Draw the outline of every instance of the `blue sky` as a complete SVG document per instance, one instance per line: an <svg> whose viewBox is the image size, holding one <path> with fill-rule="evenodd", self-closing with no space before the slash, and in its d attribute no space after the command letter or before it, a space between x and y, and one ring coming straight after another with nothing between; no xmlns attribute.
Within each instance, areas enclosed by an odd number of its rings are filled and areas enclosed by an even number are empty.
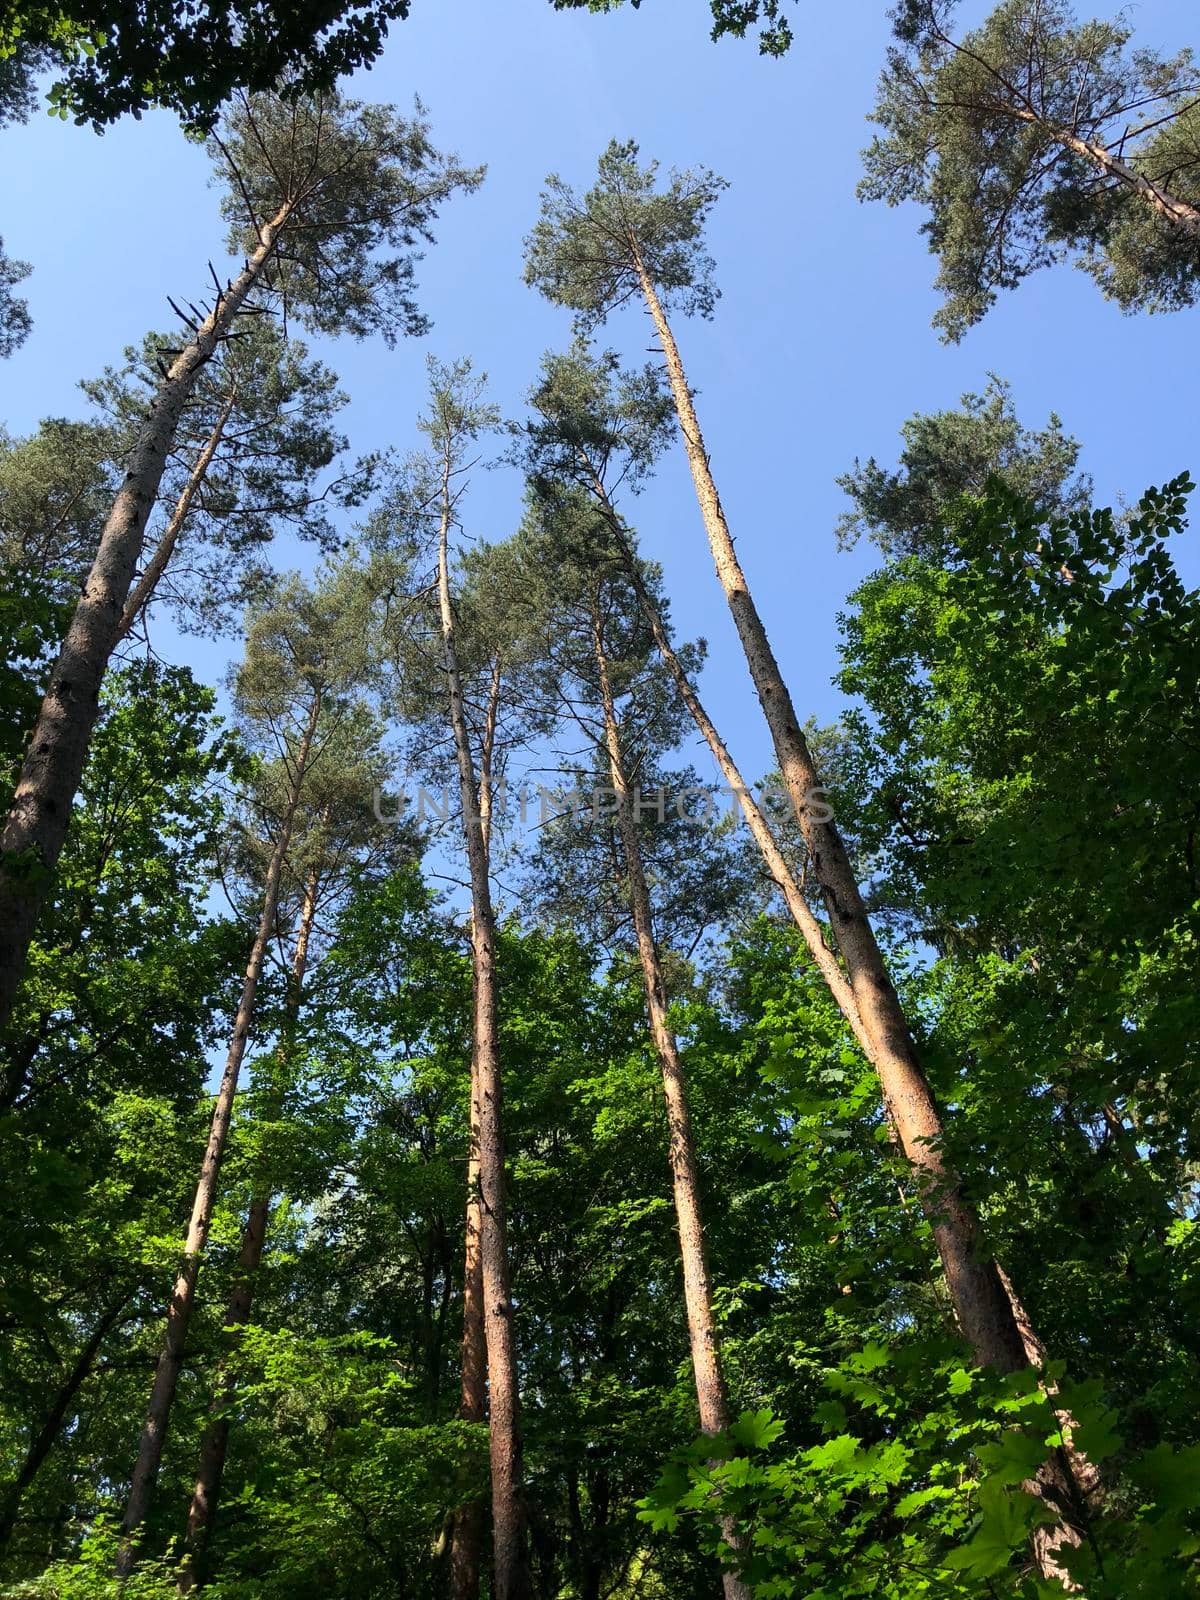
<svg viewBox="0 0 1200 1600"><path fill-rule="evenodd" d="M709 42L704 0L658 0L608 16L553 12L544 0L414 0L412 19L396 26L381 63L354 85L360 97L408 105L416 92L428 106L437 143L490 168L483 190L450 206L420 273L422 303L436 324L430 337L389 351L380 343L316 342L353 397L345 420L354 448L409 447L422 395L424 352L470 357L490 374L493 399L516 414L545 347L567 341L570 321L521 285L521 247L548 169L585 185L608 139L632 137L666 165L707 164L731 181L709 231L723 294L715 320L676 327L731 527L802 715L835 716L836 611L873 562L870 550L837 553L831 529L845 502L833 479L859 455L893 459L899 424L914 411L949 406L993 371L1010 380L1021 417L1039 425L1053 408L1080 439L1101 500L1131 495L1200 461L1194 434L1195 315L1123 318L1077 270L1045 272L1005 299L959 348L944 348L931 330L933 270L914 209L859 205L853 193L887 27L882 3L800 8L797 43L785 61L762 60L750 43ZM0 228L10 253L35 264L28 291L36 328L26 347L0 368L0 419L13 433L82 409L75 380L97 372L149 327L170 325L166 298L203 294L209 257L221 261L223 233L204 155L163 115L95 134L44 117L0 135ZM681 451L674 452L632 511L647 552L663 562L680 632L710 640L705 696L748 773L770 766L768 743L713 573ZM476 532L494 539L511 532L521 501L515 474L481 475L467 511ZM1193 13L1179 0L1149 0L1128 9L1138 42L1172 49L1191 40ZM169 638L163 649L215 682L237 645ZM643 318L625 317L609 340L633 359L651 342ZM1176 554L1193 581L1200 566L1189 541Z"/></svg>

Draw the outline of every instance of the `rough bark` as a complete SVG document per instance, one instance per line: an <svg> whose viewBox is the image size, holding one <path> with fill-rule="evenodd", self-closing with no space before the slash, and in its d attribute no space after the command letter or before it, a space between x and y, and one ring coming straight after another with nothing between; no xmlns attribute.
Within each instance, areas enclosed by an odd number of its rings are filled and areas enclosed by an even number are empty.
<svg viewBox="0 0 1200 1600"><path fill-rule="evenodd" d="M22 1499L56 1443L79 1392L90 1375L105 1339L117 1323L130 1300L129 1292L122 1292L120 1296L109 1303L85 1345L81 1349L70 1371L58 1389L40 1427L31 1439L21 1466L5 1495L0 1516L0 1551L10 1542L19 1515Z"/></svg>
<svg viewBox="0 0 1200 1600"><path fill-rule="evenodd" d="M235 1390L233 1374L223 1365L200 1448L196 1480L188 1510L184 1557L178 1580L179 1593L187 1593L202 1585L205 1552L216 1514L227 1455L229 1435L228 1407ZM225 1320L226 1328L239 1328L248 1323L266 1240L272 1197L270 1181L264 1176L256 1185L247 1216L238 1257L238 1277L231 1292ZM297 926L289 975L282 1045L285 1054L290 1053L299 1016L319 888L319 872L314 865L307 878Z"/></svg>
<svg viewBox="0 0 1200 1600"><path fill-rule="evenodd" d="M232 391L195 462L151 558L133 588L125 604L117 630L116 643L120 643L129 633L148 604L173 554L195 498L205 479L236 401L236 391Z"/></svg>
<svg viewBox="0 0 1200 1600"><path fill-rule="evenodd" d="M467 1171L468 1194L466 1212L461 1365L461 1394L458 1415L462 1421L480 1424L486 1420L487 1361L479 1193L478 1079L473 1050L471 1076L470 1141ZM452 1600L478 1600L484 1527L484 1504L474 1499L455 1508L450 1543L450 1588Z"/></svg>
<svg viewBox="0 0 1200 1600"><path fill-rule="evenodd" d="M852 990L828 946L768 823L707 713L667 635L661 616L638 573L623 532L609 508L627 565L660 652L699 731L703 734L727 782L736 794L762 857L834 998L868 1060L878 1069L873 1045L859 1017ZM1103 1490L1098 1470L1070 1441L1074 1418L1058 1404L1056 1386L1043 1380L1042 1387L1057 1414L1065 1438L1062 1488L1069 1482L1085 1508L1095 1505ZM1041 1371L1047 1360L1046 1351L1006 1272L997 1262L996 1269L1022 1341L1027 1363ZM1037 1530L1039 1565L1046 1574L1065 1577L1054 1556L1066 1529ZM899 1136L889 1112L887 1126L892 1145L900 1149Z"/></svg>
<svg viewBox="0 0 1200 1600"><path fill-rule="evenodd" d="M136 1534L146 1517L156 1483L190 1322L201 1255L206 1244L216 1198L218 1176L228 1136L237 1085L254 1014L257 989L276 917L280 879L322 704L320 689L314 692L309 717L293 768L287 805L265 879L260 918L248 964L228 1054L213 1111L209 1135L195 1194L181 1265L168 1307L163 1347L158 1360L132 1477L117 1562L118 1576L127 1576L134 1566Z"/></svg>
<svg viewBox="0 0 1200 1600"><path fill-rule="evenodd" d="M487 1358L482 1267L479 1173L478 1078L474 1046L472 1050L465 1234L460 1420L482 1424L486 1419ZM450 1587L452 1600L478 1600L484 1530L484 1505L474 1499L458 1507L454 1514L450 1544ZM489 860L493 803L493 765L501 680L501 657L494 660L480 759L479 780L479 809L483 848Z"/></svg>
<svg viewBox="0 0 1200 1600"><path fill-rule="evenodd" d="M631 912L642 973L651 1036L660 1067L667 1113L669 1157L684 1283L685 1308L701 1430L706 1435L718 1435L729 1426L730 1419L719 1349L719 1338L712 1307L712 1289L705 1248L698 1167L683 1067L668 1013L668 1005L653 924L652 908L641 852L600 619L593 614L593 641L604 716L605 744L630 897ZM725 1600L749 1600L749 1591L735 1570L722 1572ZM731 1519L723 1519L722 1532L726 1541L735 1551L739 1542Z"/></svg>
<svg viewBox="0 0 1200 1600"><path fill-rule="evenodd" d="M1009 1373L1028 1366L1024 1342L995 1262L982 1254L978 1219L942 1152L942 1120L868 917L862 896L837 826L808 805L821 782L793 704L739 562L713 477L679 352L653 282L631 237L631 256L663 353L675 407L713 559L772 739L781 774L819 884L880 1083L884 1102L916 1181L917 1194L930 1222L959 1327L977 1364ZM1063 1519L1057 1531L1068 1542L1078 1542L1077 1494L1050 1460L1043 1492ZM1049 1577L1054 1561L1041 1568Z"/></svg>
<svg viewBox="0 0 1200 1600"><path fill-rule="evenodd" d="M461 808L471 887L471 932L473 975L473 1050L472 1119L477 1129L480 1263L488 1378L493 1534L493 1594L496 1600L526 1600L529 1584L523 1492L517 1357L507 1254L502 1086L497 1024L494 911L491 898L488 853L465 711L449 579L448 540L452 505L449 451L443 461L438 571L438 595L449 710L459 775Z"/></svg>
<svg viewBox="0 0 1200 1600"><path fill-rule="evenodd" d="M1136 170L1106 147L1096 142L1081 139L1065 130L1051 128L1051 136L1066 147L1090 162L1104 176L1114 180L1144 200L1161 216L1174 226L1194 237L1200 238L1200 208L1180 199Z"/></svg>
<svg viewBox="0 0 1200 1600"><path fill-rule="evenodd" d="M1103 1486L1099 1470L1073 1441L1078 1421L1062 1402L1057 1383L1046 1374L1047 1352L1005 1269L997 1262L997 1270L1021 1335L1028 1363L1039 1372L1039 1387L1054 1411L1063 1441L1041 1470L1039 1480L1024 1485L1030 1493L1045 1494L1057 1502L1064 1497L1082 1523L1103 1503ZM1060 1562L1058 1553L1064 1548L1079 1545L1078 1529L1060 1524L1036 1528L1033 1535L1034 1554L1040 1571L1047 1577L1057 1577L1068 1592L1079 1592Z"/></svg>
<svg viewBox="0 0 1200 1600"><path fill-rule="evenodd" d="M200 372L230 328L268 260L291 211L290 201L260 230L258 246L241 271L217 297L212 309L170 366L153 400L102 533L97 553L51 674L0 839L0 1028L10 1019L40 912L46 900L66 835L99 709L100 689L119 631L148 520L182 413Z"/></svg>
<svg viewBox="0 0 1200 1600"><path fill-rule="evenodd" d="M769 822L705 708L669 638L659 610L643 581L625 530L599 477L593 475L593 487L618 544L619 550L658 649L697 728L706 741L728 786L737 798L751 834L759 848L762 858L831 994L868 1058L872 1050L850 985L833 952L826 945L821 928L779 846Z"/></svg>

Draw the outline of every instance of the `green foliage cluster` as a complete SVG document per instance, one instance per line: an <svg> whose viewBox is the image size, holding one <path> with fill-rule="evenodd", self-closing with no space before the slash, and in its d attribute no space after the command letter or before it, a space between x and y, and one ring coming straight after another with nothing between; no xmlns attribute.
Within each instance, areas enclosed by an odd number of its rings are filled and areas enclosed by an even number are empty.
<svg viewBox="0 0 1200 1600"><path fill-rule="evenodd" d="M940 263L937 283L945 298L933 322L954 342L983 317L999 292L1014 287L1032 271L1073 256L1123 308L1169 309L1193 303L1197 286L1195 208L1200 170L1197 154L1197 66L1189 49L1168 58L1130 45L1131 31L1124 21L1078 21L1066 0L1002 0L980 24L956 37L951 26L957 0L906 0L895 9L898 42L889 55L873 117L883 130L865 152L861 196L893 204L914 199L929 211L922 229Z"/></svg>

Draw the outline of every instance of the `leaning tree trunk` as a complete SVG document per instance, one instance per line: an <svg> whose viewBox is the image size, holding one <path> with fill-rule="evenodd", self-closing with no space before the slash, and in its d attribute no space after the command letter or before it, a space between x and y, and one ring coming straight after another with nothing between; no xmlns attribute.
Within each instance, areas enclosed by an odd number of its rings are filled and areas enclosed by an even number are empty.
<svg viewBox="0 0 1200 1600"><path fill-rule="evenodd" d="M461 806L471 888L471 933L473 972L473 1120L478 1130L479 1237L489 1395L489 1428L493 1523L493 1600L525 1600L529 1584L525 1539L517 1357L507 1248L502 1090L497 1025L494 912L491 899L488 853L467 726L450 589L448 539L451 514L450 458L444 457L438 571L438 594L449 710L459 773Z"/></svg>
<svg viewBox="0 0 1200 1600"><path fill-rule="evenodd" d="M1047 128L1051 138L1087 161L1106 179L1135 194L1167 222L1195 239L1200 239L1200 208L1178 197L1138 171L1109 148L1097 142L1082 139L1066 130L1043 124Z"/></svg>
<svg viewBox="0 0 1200 1600"><path fill-rule="evenodd" d="M776 884L830 992L868 1060L878 1070L874 1047L862 1024L850 985L828 945L767 820L703 705L669 637L660 612L644 582L626 532L598 477L592 483L617 541L625 565L658 648L695 723L705 739L727 783L736 796L771 877ZM1040 1386L1055 1410L1065 1440L1069 1466L1087 1504L1102 1488L1096 1467L1070 1442L1075 1422L1059 1401L1057 1385L1043 1375ZM1028 1364L1044 1374L1048 1355L1005 1270L997 1262L997 1271L1018 1328ZM889 1111L886 1126L893 1147L899 1149L899 1139Z"/></svg>
<svg viewBox="0 0 1200 1600"><path fill-rule="evenodd" d="M642 972L651 1036L660 1067L667 1112L670 1164L684 1282L684 1296L691 1357L702 1433L712 1436L725 1432L730 1423L704 1238L698 1167L683 1068L670 1022L659 954L653 931L652 910L622 749L608 664L599 617L593 614L593 642L603 708L606 750L630 895L632 917ZM722 1575L725 1600L749 1600L749 1591L737 1571L725 1570ZM735 1552L739 1542L732 1518L722 1518L722 1534Z"/></svg>
<svg viewBox="0 0 1200 1600"><path fill-rule="evenodd" d="M197 1476L188 1510L184 1561L179 1572L178 1592L189 1593L201 1584L205 1552L215 1518L228 1450L229 1431L228 1408L235 1392L235 1379L226 1365L221 1371L200 1448ZM255 1186L238 1256L238 1278L231 1294L225 1321L226 1328L239 1328L248 1322L254 1298L257 1274L263 1258L272 1194L269 1179L264 1175ZM319 871L315 865L307 875L289 973L281 1052L284 1067L293 1053L317 902Z"/></svg>
<svg viewBox="0 0 1200 1600"><path fill-rule="evenodd" d="M482 1269L477 1056L473 1046L471 1066L465 1233L460 1420L481 1425L486 1420L487 1360ZM473 1499L457 1507L453 1515L449 1559L451 1600L478 1600L485 1518L483 1502ZM489 861L493 799L493 765L501 680L501 660L498 654L494 660L480 761L479 796L480 826L484 851Z"/></svg>
<svg viewBox="0 0 1200 1600"><path fill-rule="evenodd" d="M183 411L200 372L229 330L270 257L292 209L289 201L259 231L259 244L240 272L217 296L212 309L166 371L129 458L125 476L106 521L97 552L50 677L0 839L0 1028L9 1021L37 923L64 843L99 708L100 688L120 630L146 527Z"/></svg>
<svg viewBox="0 0 1200 1600"><path fill-rule="evenodd" d="M236 402L236 386L228 396L209 434L194 463L165 528L150 559L128 597L118 625L115 643L119 643L126 637L148 605L166 568L172 557L196 496L203 484L220 443Z"/></svg>
<svg viewBox="0 0 1200 1600"><path fill-rule="evenodd" d="M145 1519L156 1484L191 1315L201 1254L206 1244L216 1198L217 1180L227 1141L238 1080L254 1013L257 989L275 921L280 879L322 704L320 689L314 692L311 709L293 769L288 801L266 876L258 928L249 959L227 1059L217 1095L184 1248L184 1256L168 1308L163 1348L158 1361L132 1478L117 1561L118 1576L128 1576L135 1562L135 1536Z"/></svg>
<svg viewBox="0 0 1200 1600"><path fill-rule="evenodd" d="M960 1329L977 1363L1007 1373L1027 1366L1024 1340L994 1261L982 1254L978 1220L943 1152L941 1118L868 916L847 852L836 825L809 810L809 798L822 787L804 733L739 562L719 498L679 352L653 282L631 236L631 258L662 349L677 416L716 570L728 603L772 738L780 770L820 888L879 1078L886 1107L916 1181L921 1204L928 1215ZM1039 1563L1045 1576L1064 1576L1048 1544L1079 1543L1082 1517L1076 1483L1057 1458L1049 1459L1041 1488L1060 1520L1036 1545Z"/></svg>
<svg viewBox="0 0 1200 1600"><path fill-rule="evenodd" d="M659 609L646 586L626 530L602 483L585 454L582 461L591 478L593 489L610 528L660 654L695 725L705 739L731 792L735 795L770 876L777 888L834 1000L869 1059L873 1059L871 1045L857 1009L852 990L834 952L826 945L820 925L812 912L764 814L702 702L671 641Z"/></svg>
<svg viewBox="0 0 1200 1600"><path fill-rule="evenodd" d="M22 1499L57 1441L78 1394L92 1371L104 1340L119 1320L131 1297L130 1292L124 1291L104 1311L65 1379L58 1389L38 1431L31 1440L20 1468L5 1496L0 1514L0 1552L8 1546L18 1519Z"/></svg>

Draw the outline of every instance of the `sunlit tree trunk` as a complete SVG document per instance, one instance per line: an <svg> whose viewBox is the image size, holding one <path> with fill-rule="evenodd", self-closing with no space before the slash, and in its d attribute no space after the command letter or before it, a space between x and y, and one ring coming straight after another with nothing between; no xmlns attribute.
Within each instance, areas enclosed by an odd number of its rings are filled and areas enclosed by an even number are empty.
<svg viewBox="0 0 1200 1600"><path fill-rule="evenodd" d="M726 781L738 799L752 835L758 845L765 864L830 991L868 1060L878 1069L873 1045L860 1020L851 987L827 944L767 820L708 715L668 635L661 616L636 567L625 533L601 489L601 495L657 646L699 731L704 737ZM1043 1379L1042 1385L1062 1424L1071 1470L1086 1503L1100 1491L1100 1477L1094 1465L1070 1443L1073 1419L1059 1404L1056 1385ZM1005 1270L997 1262L997 1273L1014 1317L1028 1364L1043 1371L1048 1356ZM899 1138L889 1112L886 1123L892 1147L899 1149Z"/></svg>
<svg viewBox="0 0 1200 1600"><path fill-rule="evenodd" d="M685 1308L701 1430L707 1436L722 1433L730 1424L704 1239L697 1158L687 1097L685 1074L670 1020L658 949L653 930L652 909L621 741L600 616L593 613L593 639L604 717L606 752L613 791L652 1041L660 1066L667 1112L669 1157L683 1273ZM749 1591L735 1571L723 1572L725 1600L749 1600ZM722 1531L727 1543L736 1550L737 1536L731 1519L723 1519Z"/></svg>
<svg viewBox="0 0 1200 1600"><path fill-rule="evenodd" d="M930 1223L959 1326L977 1364L1010 1373L1028 1366L1024 1340L994 1261L983 1254L977 1217L943 1154L941 1117L873 931L845 846L834 822L809 802L822 785L796 712L737 556L717 491L680 355L652 279L632 237L631 254L660 345L709 545L769 729L780 771L821 891L879 1079L883 1097ZM1048 1459L1040 1487L1062 1519L1034 1542L1040 1566L1046 1576L1063 1576L1053 1551L1063 1543L1079 1543L1079 1487L1058 1456Z"/></svg>
<svg viewBox="0 0 1200 1600"><path fill-rule="evenodd" d="M735 795L765 864L833 997L868 1060L877 1068L874 1045L861 1022L852 990L834 952L830 950L793 871L782 852L768 820L704 706L684 664L672 644L659 607L647 587L625 525L609 495L600 471L582 441L575 439L573 445L580 468L607 522L658 649L696 726L704 738L731 792ZM1043 1371L1048 1355L1007 1274L997 1262L997 1270L1019 1332L1028 1364ZM1068 1442L1069 1461L1087 1500L1100 1489L1099 1476L1094 1466ZM1056 1387L1043 1378L1042 1386L1060 1418L1065 1436L1069 1442L1073 1419L1059 1405ZM891 1146L902 1154L894 1122L885 1101L885 1123ZM1112 1126L1117 1116L1110 1106L1104 1110ZM901 1185L901 1202L908 1203Z"/></svg>
<svg viewBox="0 0 1200 1600"><path fill-rule="evenodd" d="M49 681L0 839L0 1028L9 1020L32 940L63 847L99 709L101 684L116 644L147 525L183 412L200 372L228 332L267 263L291 210L290 201L259 229L259 244L240 272L217 296L212 309L166 371L129 458L126 473L106 522L96 554Z"/></svg>
<svg viewBox="0 0 1200 1600"><path fill-rule="evenodd" d="M713 557L768 724L789 798L805 839L813 872L821 887L863 1026L873 1043L883 1089L906 1156L922 1176L921 1195L931 1209L940 1252L962 1329L980 1363L1010 1372L1026 1365L1023 1345L994 1264L976 1259L976 1226L938 1150L942 1131L932 1093L916 1058L909 1030L875 938L843 843L833 822L816 820L809 799L821 785L807 743L736 554L714 482L679 353L652 281L638 258L640 282L664 352L670 384Z"/></svg>
<svg viewBox="0 0 1200 1600"><path fill-rule="evenodd" d="M593 487L614 536L658 650L699 732L703 735L731 792L735 795L762 859L832 996L865 1052L871 1057L871 1045L860 1018L852 990L834 954L825 943L820 925L812 912L764 814L702 702L669 637L659 609L645 585L624 528L599 477L593 474Z"/></svg>
<svg viewBox="0 0 1200 1600"><path fill-rule="evenodd" d="M488 842L484 832L458 662L449 576L449 531L452 509L449 450L444 459L438 569L438 596L450 718L459 773L461 807L471 889L471 934L473 969L473 1049L472 1120L477 1130L480 1262L487 1362L493 1529L493 1593L496 1600L523 1600L528 1592L517 1359L507 1252L502 1087L498 1044L495 957L495 922L489 881Z"/></svg>
<svg viewBox="0 0 1200 1600"><path fill-rule="evenodd" d="M1067 130L1053 127L1034 114L1022 112L1016 113L1024 120L1037 121L1045 127L1054 140L1089 162L1102 177L1136 195L1171 225L1194 238L1200 239L1200 209L1175 195L1131 166L1110 148L1098 142L1082 139Z"/></svg>
<svg viewBox="0 0 1200 1600"><path fill-rule="evenodd" d="M288 800L266 874L259 923L248 963L230 1046L216 1100L184 1247L183 1260L168 1307L164 1342L157 1365L132 1477L117 1562L118 1576L127 1576L134 1566L136 1533L146 1518L156 1484L194 1301L200 1258L206 1243L216 1198L218 1174L225 1151L236 1093L267 947L275 925L280 880L322 705L322 691L314 688L308 721L293 765Z"/></svg>
<svg viewBox="0 0 1200 1600"><path fill-rule="evenodd" d="M479 1171L478 1078L474 1045L472 1051L465 1235L460 1420L478 1424L486 1421L487 1362L482 1265ZM478 1600L484 1527L484 1505L474 1499L456 1508L450 1544L450 1583L452 1600ZM501 677L501 660L498 654L494 660L480 760L479 791L480 826L484 850L489 859L493 808L493 766Z"/></svg>
<svg viewBox="0 0 1200 1600"><path fill-rule="evenodd" d="M223 1367L201 1444L196 1481L188 1510L185 1557L177 1584L181 1593L191 1592L202 1580L205 1551L215 1518L227 1455L230 1423L226 1412L236 1387L232 1372ZM271 1183L265 1178L257 1184L249 1207L238 1259L238 1277L230 1297L225 1322L226 1328L239 1328L248 1322L254 1298L257 1274L263 1257L272 1197ZM294 942L280 1050L281 1062L285 1068L294 1048L317 903L320 870L314 865L307 876Z"/></svg>

